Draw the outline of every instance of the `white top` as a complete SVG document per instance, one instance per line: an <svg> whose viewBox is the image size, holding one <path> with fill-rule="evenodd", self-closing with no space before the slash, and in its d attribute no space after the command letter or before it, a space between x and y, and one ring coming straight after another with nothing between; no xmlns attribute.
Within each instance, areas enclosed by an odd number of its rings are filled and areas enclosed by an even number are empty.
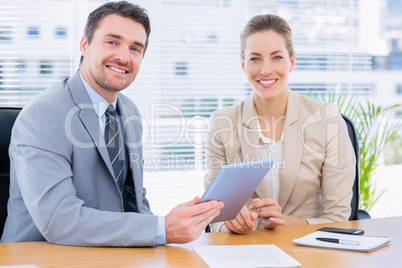
<svg viewBox="0 0 402 268"><path fill-rule="evenodd" d="M281 171L284 164L283 153L283 145L285 128L282 132L280 141L274 141L268 138L263 135L259 121L257 119L258 133L259 137L262 142L266 145L266 148L261 150L261 158L275 159L275 162L271 169L265 177L263 182L267 183L269 189L273 198L278 200L279 195L281 175Z"/></svg>

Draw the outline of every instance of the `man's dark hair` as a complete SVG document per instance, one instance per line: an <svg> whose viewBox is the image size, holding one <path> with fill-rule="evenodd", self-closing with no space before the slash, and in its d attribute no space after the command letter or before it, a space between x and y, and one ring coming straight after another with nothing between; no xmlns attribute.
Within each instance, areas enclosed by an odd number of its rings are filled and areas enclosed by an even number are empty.
<svg viewBox="0 0 402 268"><path fill-rule="evenodd" d="M97 8L89 14L85 27L84 32L87 38L89 45L93 38L94 33L98 27L99 23L102 19L108 15L113 14L118 15L122 17L131 19L136 22L142 24L145 30L147 36L144 49L144 55L148 45L148 41L151 30L150 25L150 21L146 10L138 5L130 3L126 1L120 1L116 2L109 2L102 5ZM80 65L82 62L84 56L81 56Z"/></svg>

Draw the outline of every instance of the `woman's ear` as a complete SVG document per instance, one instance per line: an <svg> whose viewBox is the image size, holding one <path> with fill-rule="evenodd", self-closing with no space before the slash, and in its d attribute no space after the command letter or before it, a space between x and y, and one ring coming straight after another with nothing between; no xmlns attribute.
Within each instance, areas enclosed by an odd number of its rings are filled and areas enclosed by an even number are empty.
<svg viewBox="0 0 402 268"><path fill-rule="evenodd" d="M242 68L244 73L246 73L245 69L245 65L244 58L242 57L240 57L241 63Z"/></svg>
<svg viewBox="0 0 402 268"><path fill-rule="evenodd" d="M291 64L290 63L289 73L292 72L295 66L295 55L294 55L290 58L290 62Z"/></svg>

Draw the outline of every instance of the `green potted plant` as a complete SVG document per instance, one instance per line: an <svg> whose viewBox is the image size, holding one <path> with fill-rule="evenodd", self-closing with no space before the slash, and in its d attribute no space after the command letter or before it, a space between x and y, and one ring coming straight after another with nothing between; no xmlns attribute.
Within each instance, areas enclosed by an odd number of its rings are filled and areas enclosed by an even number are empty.
<svg viewBox="0 0 402 268"><path fill-rule="evenodd" d="M359 155L360 167L360 183L359 208L369 212L373 206L378 200L384 192L378 193L376 190L376 186L373 180L373 173L380 164L380 155L384 150L385 146L396 136L399 124L399 119L395 118L394 114L401 104L389 105L376 105L367 99L363 101L355 97L344 94L331 93L319 95L313 93L310 95L314 98L337 104L340 112L348 116L354 123L359 139L359 143L360 151Z"/></svg>

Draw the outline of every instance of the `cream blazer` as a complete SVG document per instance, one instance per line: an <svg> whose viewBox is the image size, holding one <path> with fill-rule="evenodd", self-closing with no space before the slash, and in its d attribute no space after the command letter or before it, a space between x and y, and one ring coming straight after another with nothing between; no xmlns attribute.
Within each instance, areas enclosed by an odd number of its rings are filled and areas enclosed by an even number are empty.
<svg viewBox="0 0 402 268"><path fill-rule="evenodd" d="M347 221L351 212L350 204L352 196L352 188L355 176L355 168L356 160L345 122L341 116L336 105L311 99L289 90L285 123L282 165L279 198L278 202L282 209L282 213L306 219L309 224L314 224ZM260 141L257 130L257 118L252 94L239 104L216 111L211 116L211 131L208 137L206 146L207 158L207 172L203 179L205 188L209 185L222 165L243 162L260 160L264 144ZM264 180L257 188L246 204L247 208L253 198L270 198L271 194ZM212 231L222 231L227 229L222 223L216 223L211 226ZM257 228L263 228L262 221L258 218L255 222Z"/></svg>

